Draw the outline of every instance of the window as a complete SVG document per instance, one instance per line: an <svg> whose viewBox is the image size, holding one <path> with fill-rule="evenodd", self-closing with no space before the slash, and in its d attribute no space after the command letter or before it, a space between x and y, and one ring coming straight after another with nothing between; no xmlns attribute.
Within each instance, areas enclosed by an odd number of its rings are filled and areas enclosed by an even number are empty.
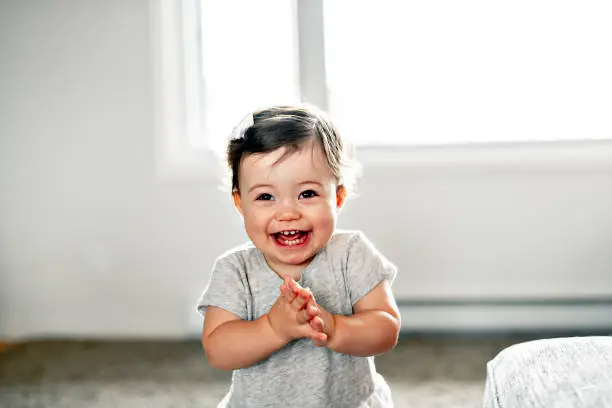
<svg viewBox="0 0 612 408"><path fill-rule="evenodd" d="M161 81L160 115L163 125L162 155L197 161L211 148L218 149L232 128L247 111L266 104L308 101L329 111L345 135L362 147L456 145L478 143L565 141L612 139L612 24L612 4L604 0L581 1L521 0L500 3L481 0L452 1L348 0L224 0L158 0L159 42L162 46L158 58Z"/></svg>
<svg viewBox="0 0 612 408"><path fill-rule="evenodd" d="M612 3L605 0L590 1L516 0L510 2L437 0L431 1L359 1L336 0L324 2L327 73L330 110L359 144L434 144L512 141L541 141L612 138Z"/></svg>
<svg viewBox="0 0 612 408"><path fill-rule="evenodd" d="M247 112L261 106L279 103L293 103L301 100L298 76L297 38L294 5L291 1L279 0L248 1L242 0L158 0L153 3L154 40L158 45L154 57L158 87L156 109L158 136L157 162L164 176L184 176L190 173L198 177L216 166L217 162L212 154L221 150L232 129Z"/></svg>
<svg viewBox="0 0 612 408"><path fill-rule="evenodd" d="M227 136L235 124L249 111L257 107L276 103L299 101L299 91L297 81L296 37L292 2L284 0L236 1L201 0L201 26L202 74L206 107L204 130L213 146L219 144L219 140Z"/></svg>

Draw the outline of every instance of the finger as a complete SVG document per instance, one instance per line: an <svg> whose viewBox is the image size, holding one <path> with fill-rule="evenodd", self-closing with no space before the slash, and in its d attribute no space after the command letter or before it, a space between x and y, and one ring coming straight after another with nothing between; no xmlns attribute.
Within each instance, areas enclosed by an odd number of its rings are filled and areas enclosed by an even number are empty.
<svg viewBox="0 0 612 408"><path fill-rule="evenodd" d="M295 298L292 303L292 307L293 306L295 310L299 310L303 309L308 302L312 297L312 293L311 293L310 289L301 289L299 293Z"/></svg>
<svg viewBox="0 0 612 408"><path fill-rule="evenodd" d="M296 293L296 296L302 288L295 280L289 277L287 277L287 283L288 287Z"/></svg>
<svg viewBox="0 0 612 408"><path fill-rule="evenodd" d="M295 296L292 290L288 288L285 284L282 284L280 289L281 295L288 303L290 303L294 300Z"/></svg>
<svg viewBox="0 0 612 408"><path fill-rule="evenodd" d="M305 336L304 337L310 338L316 345L316 343L325 344L327 341L327 335L324 333L316 331L311 328L308 328L308 329Z"/></svg>
<svg viewBox="0 0 612 408"><path fill-rule="evenodd" d="M297 323L301 325L307 323L310 319L310 318L306 309L302 309L304 310L300 310L297 314Z"/></svg>
<svg viewBox="0 0 612 408"><path fill-rule="evenodd" d="M306 308L305 309L309 319L310 320L315 317L320 315L320 310L318 307L314 306L309 302Z"/></svg>
<svg viewBox="0 0 612 408"><path fill-rule="evenodd" d="M291 289L290 281L292 280L288 275L284 275L283 278L283 285L290 289Z"/></svg>
<svg viewBox="0 0 612 408"><path fill-rule="evenodd" d="M291 282L293 279L288 275L284 275L283 278L283 283L286 287L291 289Z"/></svg>
<svg viewBox="0 0 612 408"><path fill-rule="evenodd" d="M324 324L322 318L318 316L317 316L313 318L312 318L309 323L312 329L318 332L324 332Z"/></svg>
<svg viewBox="0 0 612 408"><path fill-rule="evenodd" d="M327 346L328 342L328 339L326 335L324 338L324 340L320 339L311 339L311 340L316 347L322 347Z"/></svg>
<svg viewBox="0 0 612 408"><path fill-rule="evenodd" d="M283 281L283 286L287 289L287 293L289 297L290 295L289 301L291 301L297 296L297 292L292 288L291 284L293 280L290 276L286 275L285 274Z"/></svg>
<svg viewBox="0 0 612 408"><path fill-rule="evenodd" d="M317 304L315 298L314 300L314 296L312 296L305 307L311 319L316 316L320 315L320 309Z"/></svg>
<svg viewBox="0 0 612 408"><path fill-rule="evenodd" d="M318 347L325 346L327 343L328 336L324 333L317 332L315 331L313 336L311 337L310 337L314 344Z"/></svg>

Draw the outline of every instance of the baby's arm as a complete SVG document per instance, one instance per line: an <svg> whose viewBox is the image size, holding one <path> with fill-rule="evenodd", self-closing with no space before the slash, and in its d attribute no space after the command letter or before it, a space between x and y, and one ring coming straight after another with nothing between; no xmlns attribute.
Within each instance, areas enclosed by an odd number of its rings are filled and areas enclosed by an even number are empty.
<svg viewBox="0 0 612 408"><path fill-rule="evenodd" d="M302 306L307 299L296 298L290 303L281 295L267 314L254 321L246 321L234 314L221 308L209 306L206 311L202 339L202 344L211 365L219 369L230 370L248 367L260 361L286 345L290 341L297 338L307 337L317 341L323 341L327 340L327 335L312 328Z"/></svg>
<svg viewBox="0 0 612 408"><path fill-rule="evenodd" d="M340 353L361 356L369 356L383 353L393 348L397 342L400 326L400 315L388 282L384 280L354 305L352 316L333 315L317 304L311 293L292 280L286 278L281 288L281 294L289 301L300 298L309 300L306 302L302 301L299 309L306 315L313 330L327 334L327 340L312 339L316 346L325 346Z"/></svg>
<svg viewBox="0 0 612 408"><path fill-rule="evenodd" d="M323 323L323 330L328 336L327 347L337 352L359 356L371 356L383 353L392 349L397 343L400 327L400 315L388 282L385 280L378 285L353 306L353 316L333 315L319 306L320 313Z"/></svg>
<svg viewBox="0 0 612 408"><path fill-rule="evenodd" d="M202 345L206 353L209 364L216 368L227 370L242 368L250 366L260 361L281 348L286 344L276 334L269 323L267 315L253 321L247 321L224 309L216 307L209 306L206 311L202 336Z"/></svg>

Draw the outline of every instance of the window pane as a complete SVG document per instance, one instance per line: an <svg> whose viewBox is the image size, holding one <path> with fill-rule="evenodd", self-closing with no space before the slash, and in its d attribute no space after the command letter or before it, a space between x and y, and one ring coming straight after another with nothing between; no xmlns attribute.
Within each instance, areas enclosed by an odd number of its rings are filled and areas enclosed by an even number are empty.
<svg viewBox="0 0 612 408"><path fill-rule="evenodd" d="M259 1L245 0L201 0L202 14L202 56L205 102L204 113L205 131L210 145L214 148L219 148L239 120L250 110L265 105L299 101L297 86L297 67L295 43L294 11L291 3L284 0L263 0Z"/></svg>
<svg viewBox="0 0 612 408"><path fill-rule="evenodd" d="M325 2L326 58L330 110L343 132L361 144L430 144L527 140L612 139L612 2L602 0L586 1L517 0L509 2L436 0L430 1L361 1L335 0Z"/></svg>

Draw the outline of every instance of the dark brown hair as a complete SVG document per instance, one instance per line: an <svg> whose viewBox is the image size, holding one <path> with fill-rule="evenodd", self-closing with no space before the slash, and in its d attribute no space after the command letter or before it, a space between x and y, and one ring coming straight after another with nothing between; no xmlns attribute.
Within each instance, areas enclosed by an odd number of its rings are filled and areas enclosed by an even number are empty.
<svg viewBox="0 0 612 408"><path fill-rule="evenodd" d="M314 141L318 143L323 150L327 163L338 183L344 185L346 189L354 181L353 177L349 177L349 169L355 169L357 164L349 160L345 144L327 114L311 105L297 105L293 106L274 106L252 112L252 125L244 129L236 130L227 145L227 162L231 175L231 191L238 191L239 169L242 158L252 154L270 152L285 146L288 154L294 152L309 142Z"/></svg>

